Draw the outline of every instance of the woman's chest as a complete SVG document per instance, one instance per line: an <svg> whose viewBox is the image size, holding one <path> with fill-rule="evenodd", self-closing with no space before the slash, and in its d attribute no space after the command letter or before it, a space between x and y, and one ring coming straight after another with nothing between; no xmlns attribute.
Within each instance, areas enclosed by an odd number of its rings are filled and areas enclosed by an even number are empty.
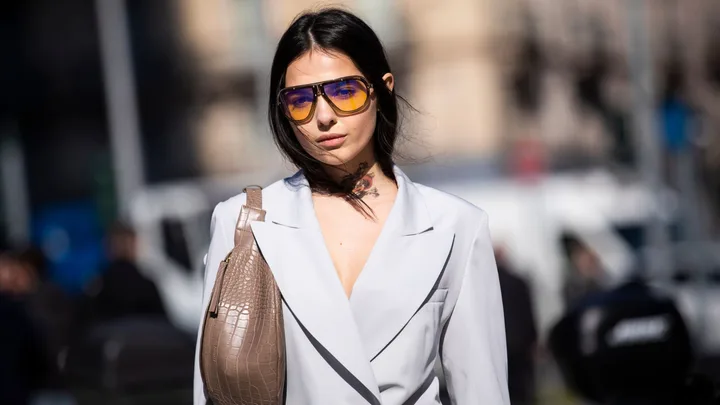
<svg viewBox="0 0 720 405"><path fill-rule="evenodd" d="M388 213L382 208L373 210L376 217L366 217L357 212L347 212L347 207L325 207L321 205L316 212L323 241L334 268L346 294L349 298L356 281L365 267L382 232Z"/></svg>

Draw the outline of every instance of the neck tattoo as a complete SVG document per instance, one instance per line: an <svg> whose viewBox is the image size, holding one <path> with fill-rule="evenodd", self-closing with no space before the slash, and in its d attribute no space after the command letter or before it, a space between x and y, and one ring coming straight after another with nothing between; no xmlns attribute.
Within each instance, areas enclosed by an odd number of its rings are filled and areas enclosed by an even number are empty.
<svg viewBox="0 0 720 405"><path fill-rule="evenodd" d="M352 192L362 199L367 196L371 196L375 198L379 197L379 193L377 187L373 187L374 173L368 172L369 165L365 162L363 162L358 167L355 173L346 175L341 181L341 183L348 188L352 188Z"/></svg>

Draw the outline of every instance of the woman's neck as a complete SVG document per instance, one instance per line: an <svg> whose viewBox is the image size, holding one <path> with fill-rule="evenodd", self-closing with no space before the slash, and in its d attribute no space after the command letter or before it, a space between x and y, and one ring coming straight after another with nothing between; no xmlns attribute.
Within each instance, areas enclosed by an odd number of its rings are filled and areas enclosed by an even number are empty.
<svg viewBox="0 0 720 405"><path fill-rule="evenodd" d="M352 163L341 166L331 166L326 168L327 173L338 183L342 185L344 189L351 190L362 199L371 198L377 198L382 196L397 188L395 181L386 175L383 171L379 163L373 159L362 159Z"/></svg>

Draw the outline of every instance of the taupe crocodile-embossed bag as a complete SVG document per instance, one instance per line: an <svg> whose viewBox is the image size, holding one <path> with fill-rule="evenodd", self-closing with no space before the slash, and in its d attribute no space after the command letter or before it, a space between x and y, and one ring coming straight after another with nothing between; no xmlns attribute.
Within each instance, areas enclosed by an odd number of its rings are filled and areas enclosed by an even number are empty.
<svg viewBox="0 0 720 405"><path fill-rule="evenodd" d="M260 188L246 188L247 200L240 212L235 231L235 246L220 265L203 325L200 359L201 373L209 403L216 405L279 405L283 403L285 376L285 346L281 296L268 264L262 256L254 239L250 225L251 221L264 221L266 212L262 208L262 192Z"/></svg>

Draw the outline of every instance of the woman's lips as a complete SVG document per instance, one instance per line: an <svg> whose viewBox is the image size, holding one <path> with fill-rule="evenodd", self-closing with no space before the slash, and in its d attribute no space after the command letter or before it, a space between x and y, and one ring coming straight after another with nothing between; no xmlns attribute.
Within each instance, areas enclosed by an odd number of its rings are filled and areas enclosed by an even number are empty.
<svg viewBox="0 0 720 405"><path fill-rule="evenodd" d="M317 138L316 142L321 146L326 149L334 149L340 147L344 142L346 138L346 135L336 135L324 135L318 138Z"/></svg>

